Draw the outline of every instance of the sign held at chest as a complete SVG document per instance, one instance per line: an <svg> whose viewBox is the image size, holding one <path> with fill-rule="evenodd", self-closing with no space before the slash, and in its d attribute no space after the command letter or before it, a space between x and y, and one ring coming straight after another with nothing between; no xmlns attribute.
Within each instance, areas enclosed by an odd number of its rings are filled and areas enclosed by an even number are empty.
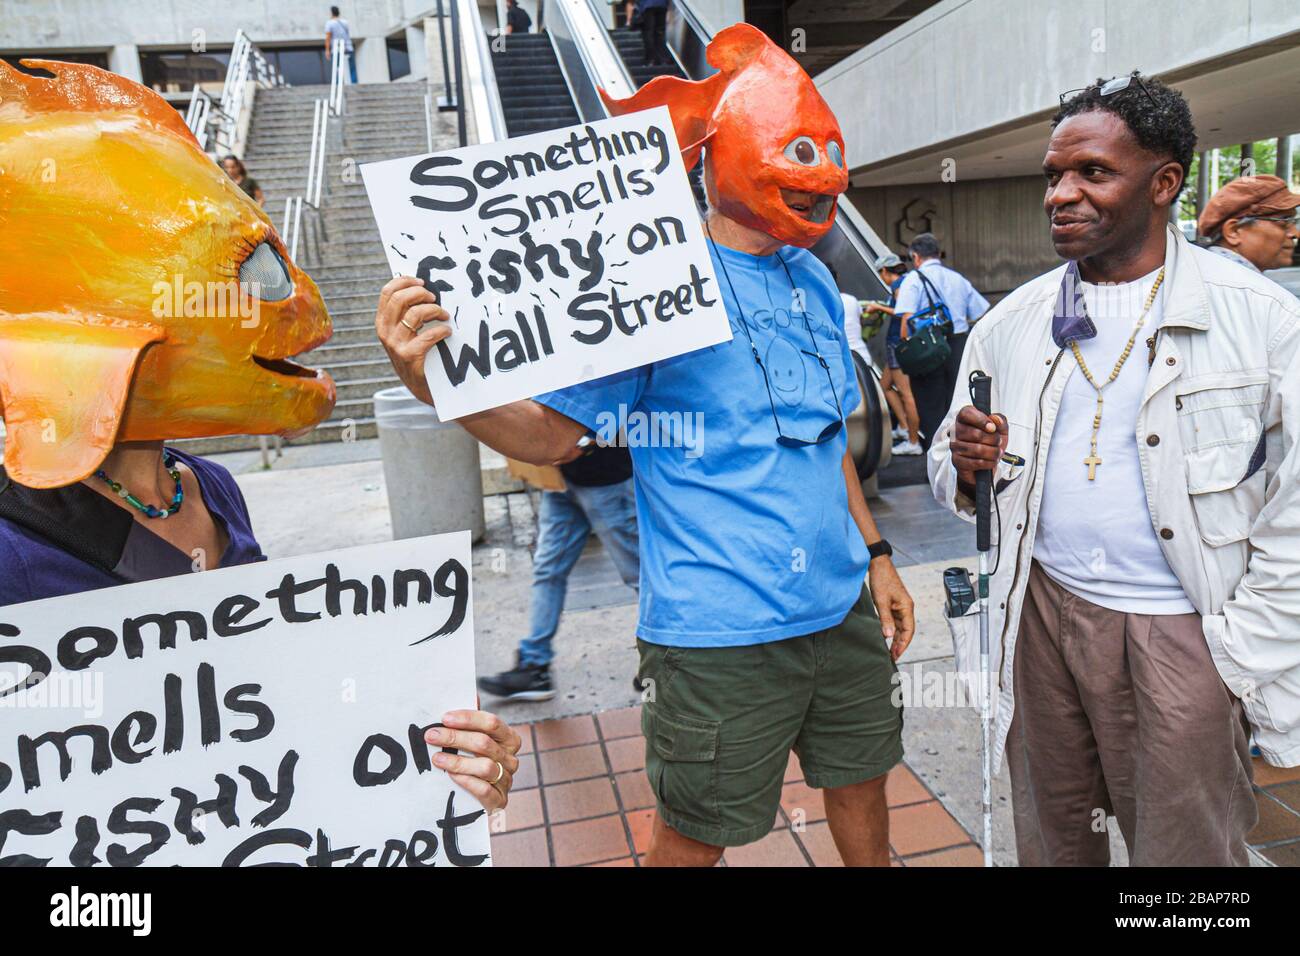
<svg viewBox="0 0 1300 956"><path fill-rule="evenodd" d="M668 111L662 107L596 122L447 152L362 165L362 173L392 272L419 277L451 315L452 336L437 345L426 364L426 375L441 417L447 420L730 340L731 333Z"/></svg>

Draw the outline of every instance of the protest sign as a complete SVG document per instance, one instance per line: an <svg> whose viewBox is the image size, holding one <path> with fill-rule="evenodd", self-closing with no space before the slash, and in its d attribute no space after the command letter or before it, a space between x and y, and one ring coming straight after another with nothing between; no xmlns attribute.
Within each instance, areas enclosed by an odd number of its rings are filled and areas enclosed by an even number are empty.
<svg viewBox="0 0 1300 956"><path fill-rule="evenodd" d="M729 340L731 333L668 111L660 107L596 122L442 153L366 164L360 168L392 271L422 278L451 315L453 333L430 353L425 371L440 416L446 420Z"/></svg>
<svg viewBox="0 0 1300 956"><path fill-rule="evenodd" d="M422 733L448 710L475 708L469 532L458 532L157 580L0 608L0 865L342 865L477 866L488 862L488 828L481 806L434 765Z"/></svg>

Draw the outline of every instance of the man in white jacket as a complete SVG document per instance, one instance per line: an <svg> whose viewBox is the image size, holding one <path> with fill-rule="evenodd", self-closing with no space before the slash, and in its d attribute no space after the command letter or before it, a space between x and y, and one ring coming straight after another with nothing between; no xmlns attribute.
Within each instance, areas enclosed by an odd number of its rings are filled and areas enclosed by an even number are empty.
<svg viewBox="0 0 1300 956"><path fill-rule="evenodd" d="M974 327L963 362L962 381L975 369L991 375L994 416L984 417L959 393L938 432L928 461L938 500L972 521L974 472L994 468L998 566L990 586L990 641L996 681L996 760L1006 753L1012 777L1018 855L1022 865L1105 865L1109 859L1107 820L1116 818L1135 865L1247 865L1246 835L1256 821L1245 713L1266 759L1280 767L1300 764L1300 330L1300 302L1262 276L1190 244L1167 224L1195 148L1195 132L1182 95L1135 73L1064 98L1044 159L1052 243L1067 264L1015 290Z"/></svg>

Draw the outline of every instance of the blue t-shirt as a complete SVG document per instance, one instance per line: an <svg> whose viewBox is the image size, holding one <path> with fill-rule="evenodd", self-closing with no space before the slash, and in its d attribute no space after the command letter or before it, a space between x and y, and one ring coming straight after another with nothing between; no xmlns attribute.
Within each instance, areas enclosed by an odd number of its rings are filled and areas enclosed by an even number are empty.
<svg viewBox="0 0 1300 956"><path fill-rule="evenodd" d="M807 634L840 624L860 594L870 558L849 510L842 462L846 447L846 428L820 445L780 447L773 405L784 436L813 441L841 415L852 413L860 399L847 342L839 322L844 308L827 268L809 252L788 246L772 256L758 257L709 244L720 289L705 289L723 300L733 331L732 341L540 396L536 400L593 429L602 440L625 429L633 460L641 547L639 637L655 644L691 647L750 645ZM767 386L741 324L741 312L770 378Z"/></svg>

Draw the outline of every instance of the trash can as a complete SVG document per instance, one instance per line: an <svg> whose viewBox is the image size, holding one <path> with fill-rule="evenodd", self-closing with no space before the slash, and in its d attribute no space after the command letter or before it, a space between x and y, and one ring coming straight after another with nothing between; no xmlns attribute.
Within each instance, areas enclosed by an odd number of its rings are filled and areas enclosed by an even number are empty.
<svg viewBox="0 0 1300 956"><path fill-rule="evenodd" d="M475 542L483 538L485 527L479 441L454 422L442 422L434 408L417 400L406 387L394 387L375 392L373 399L394 540L469 529Z"/></svg>

